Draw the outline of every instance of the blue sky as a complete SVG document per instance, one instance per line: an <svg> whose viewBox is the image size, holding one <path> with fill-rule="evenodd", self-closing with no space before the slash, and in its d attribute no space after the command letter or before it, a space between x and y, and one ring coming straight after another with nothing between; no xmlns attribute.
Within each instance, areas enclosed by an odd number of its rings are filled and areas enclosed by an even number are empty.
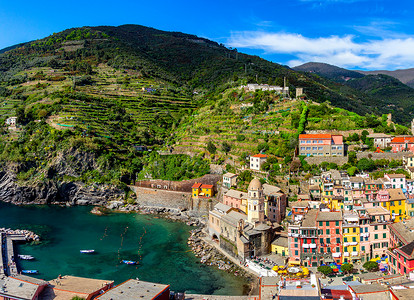
<svg viewBox="0 0 414 300"><path fill-rule="evenodd" d="M226 0L194 1L166 1L162 0L144 1L105 1L86 0L58 1L20 1L0 0L0 49L18 43L41 38L68 28L84 26L107 25L138 24L168 31L180 31L205 37L224 44L229 47L236 47L239 51L260 56L271 61L291 66L295 66L310 61L324 62L352 69L363 69L367 70L382 69L414 68L414 1L400 0L284 0L230 1Z"/></svg>

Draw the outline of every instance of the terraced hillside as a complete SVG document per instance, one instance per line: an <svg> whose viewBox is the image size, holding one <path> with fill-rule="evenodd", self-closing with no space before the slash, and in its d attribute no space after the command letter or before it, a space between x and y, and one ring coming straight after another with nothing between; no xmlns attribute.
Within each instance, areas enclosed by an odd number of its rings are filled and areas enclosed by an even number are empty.
<svg viewBox="0 0 414 300"><path fill-rule="evenodd" d="M292 155L297 142L299 124L304 105L308 110L306 114L305 131L320 130L347 131L358 129L370 128L371 123L382 124L380 120L373 116L363 117L343 109L333 107L325 103L321 104L309 100L305 103L300 100L286 98L276 93L259 91L253 92L248 92L241 88L236 89L228 89L216 99L211 99L210 103L199 109L176 130L174 150L179 153L205 153L216 154L218 161L222 160L226 157L231 156L234 162L244 164L246 155L251 155L261 151L281 157ZM216 151L209 150L209 143L214 144Z"/></svg>
<svg viewBox="0 0 414 300"><path fill-rule="evenodd" d="M26 70L16 75L27 77L27 81L7 87L11 93L19 97L0 97L0 113L3 118L16 115L18 107L23 105L26 110L35 105L38 119L47 116L46 122L58 130L78 128L96 136L108 138L117 138L123 141L128 140L130 144L143 142L130 131L141 132L149 131L163 139L163 129L168 129L173 124L179 122L181 117L191 111L196 107L192 96L158 80L145 79L137 72L116 70L106 65L99 65L94 67L91 75L75 76L64 70L49 68L34 68ZM49 109L54 106L53 112Z"/></svg>

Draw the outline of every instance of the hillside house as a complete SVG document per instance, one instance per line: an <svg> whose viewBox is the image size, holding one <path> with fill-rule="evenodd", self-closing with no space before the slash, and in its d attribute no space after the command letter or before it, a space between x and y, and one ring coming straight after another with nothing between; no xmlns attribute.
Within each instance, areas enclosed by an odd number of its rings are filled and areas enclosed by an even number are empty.
<svg viewBox="0 0 414 300"><path fill-rule="evenodd" d="M322 134L299 134L299 155L308 156L344 156L345 154L344 144L342 135Z"/></svg>
<svg viewBox="0 0 414 300"><path fill-rule="evenodd" d="M231 173L227 173L223 175L223 186L229 189L233 186L236 186L237 176L236 174Z"/></svg>
<svg viewBox="0 0 414 300"><path fill-rule="evenodd" d="M391 140L390 145L392 148L392 150L391 151L395 153L397 152L406 151L410 151L414 153L414 137L412 136L403 136L399 137L395 137Z"/></svg>
<svg viewBox="0 0 414 300"><path fill-rule="evenodd" d="M5 124L12 127L15 127L17 123L17 117L10 117L5 120Z"/></svg>
<svg viewBox="0 0 414 300"><path fill-rule="evenodd" d="M369 135L366 137L373 139L373 143L374 147L385 148L389 146L391 142L392 138L392 136L382 133L374 133Z"/></svg>
<svg viewBox="0 0 414 300"><path fill-rule="evenodd" d="M268 157L267 155L263 154L255 154L257 155L250 156L250 169L260 171L262 166L264 162L265 163Z"/></svg>

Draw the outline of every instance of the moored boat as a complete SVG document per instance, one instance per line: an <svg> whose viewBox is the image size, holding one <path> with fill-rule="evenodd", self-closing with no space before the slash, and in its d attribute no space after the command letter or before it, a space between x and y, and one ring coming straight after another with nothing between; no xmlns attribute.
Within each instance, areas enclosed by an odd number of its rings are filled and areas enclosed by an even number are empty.
<svg viewBox="0 0 414 300"><path fill-rule="evenodd" d="M33 256L29 255L18 255L19 258L23 260L33 260L34 258Z"/></svg>
<svg viewBox="0 0 414 300"><path fill-rule="evenodd" d="M88 250L80 250L80 253L88 253L86 254L90 253L88 254L93 253L96 251L92 249Z"/></svg>
<svg viewBox="0 0 414 300"><path fill-rule="evenodd" d="M134 265L138 263L136 261L126 260L122 260L122 263L132 265Z"/></svg>
<svg viewBox="0 0 414 300"><path fill-rule="evenodd" d="M26 274L38 274L38 270L22 270L21 273Z"/></svg>

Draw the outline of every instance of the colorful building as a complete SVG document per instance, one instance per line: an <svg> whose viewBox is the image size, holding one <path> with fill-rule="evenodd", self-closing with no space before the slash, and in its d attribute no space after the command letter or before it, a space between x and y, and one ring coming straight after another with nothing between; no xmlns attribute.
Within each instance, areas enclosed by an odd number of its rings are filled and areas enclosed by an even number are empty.
<svg viewBox="0 0 414 300"><path fill-rule="evenodd" d="M414 152L414 137L410 136L406 137L395 137L391 140L390 145L392 148L392 150L391 151L395 153L395 152L408 151Z"/></svg>
<svg viewBox="0 0 414 300"><path fill-rule="evenodd" d="M310 156L344 156L345 148L342 135L322 134L299 134L299 155Z"/></svg>
<svg viewBox="0 0 414 300"><path fill-rule="evenodd" d="M237 176L236 174L231 173L227 173L223 175L223 186L229 189L234 186L236 186Z"/></svg>
<svg viewBox="0 0 414 300"><path fill-rule="evenodd" d="M198 183L196 182L192 187L192 197L196 199L197 198L209 198L213 196L214 194L213 185Z"/></svg>
<svg viewBox="0 0 414 300"><path fill-rule="evenodd" d="M357 214L351 213L345 213L343 219L342 229L343 237L343 255L342 262L354 262L361 259L360 256L360 236L359 217Z"/></svg>
<svg viewBox="0 0 414 300"><path fill-rule="evenodd" d="M317 225L319 242L319 246L318 250L321 258L319 262L320 264L334 262L340 263L342 254L342 212L325 212L319 211L316 219Z"/></svg>

